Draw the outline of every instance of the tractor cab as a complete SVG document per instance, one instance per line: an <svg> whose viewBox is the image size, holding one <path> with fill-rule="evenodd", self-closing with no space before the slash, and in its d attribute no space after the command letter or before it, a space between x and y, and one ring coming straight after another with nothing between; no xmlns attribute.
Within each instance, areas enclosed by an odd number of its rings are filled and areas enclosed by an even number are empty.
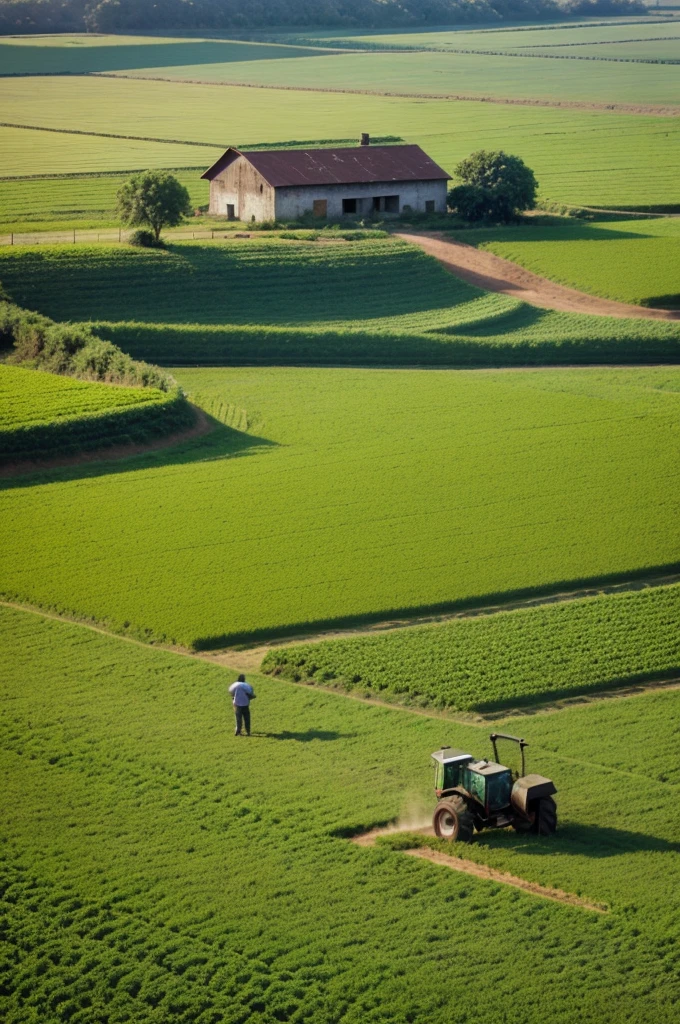
<svg viewBox="0 0 680 1024"><path fill-rule="evenodd" d="M474 759L472 755L450 748L443 748L431 754L435 764L435 793L438 799L453 793L460 793L475 802L486 815L502 810L509 805L513 782L512 774L509 768L494 762Z"/></svg>

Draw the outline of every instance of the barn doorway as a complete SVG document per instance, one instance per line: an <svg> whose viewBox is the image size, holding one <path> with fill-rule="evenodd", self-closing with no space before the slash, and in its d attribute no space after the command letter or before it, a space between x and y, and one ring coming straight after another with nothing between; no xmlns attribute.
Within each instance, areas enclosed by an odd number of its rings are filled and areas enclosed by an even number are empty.
<svg viewBox="0 0 680 1024"><path fill-rule="evenodd" d="M323 199L313 200L313 213L314 217L321 218L327 218L327 200Z"/></svg>
<svg viewBox="0 0 680 1024"><path fill-rule="evenodd" d="M235 204L227 204L227 220L235 220Z"/></svg>

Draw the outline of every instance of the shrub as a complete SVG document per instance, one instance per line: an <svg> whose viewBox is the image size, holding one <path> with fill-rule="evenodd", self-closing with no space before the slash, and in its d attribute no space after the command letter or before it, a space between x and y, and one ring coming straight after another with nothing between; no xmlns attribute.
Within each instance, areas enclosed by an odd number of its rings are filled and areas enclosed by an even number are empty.
<svg viewBox="0 0 680 1024"><path fill-rule="evenodd" d="M11 303L0 301L0 345L13 345L14 351L7 361L14 364L26 364L38 369L88 380L96 380L133 386L154 387L165 392L175 388L174 380L156 366L134 360L111 342L100 339L85 325L59 324L42 315L25 310Z"/></svg>
<svg viewBox="0 0 680 1024"><path fill-rule="evenodd" d="M134 246L150 248L160 248L164 247L164 243L159 239L157 239L152 231L145 229L137 229L129 239L129 243Z"/></svg>

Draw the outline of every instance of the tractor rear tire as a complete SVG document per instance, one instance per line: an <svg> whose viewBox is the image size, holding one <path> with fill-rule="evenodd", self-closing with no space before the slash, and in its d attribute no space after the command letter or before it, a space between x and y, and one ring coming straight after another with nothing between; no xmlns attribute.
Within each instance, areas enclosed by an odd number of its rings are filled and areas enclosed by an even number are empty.
<svg viewBox="0 0 680 1024"><path fill-rule="evenodd" d="M439 802L435 809L433 817L434 832L437 837L451 841L471 842L474 834L474 818L465 800L460 796L453 796Z"/></svg>
<svg viewBox="0 0 680 1024"><path fill-rule="evenodd" d="M557 826L557 810L555 802L552 797L543 797L537 801L535 825L535 831L540 835L546 836L555 833Z"/></svg>
<svg viewBox="0 0 680 1024"><path fill-rule="evenodd" d="M557 825L557 810L555 802L552 797L544 797L534 801L530 806L530 814L529 818L517 817L512 822L514 830L521 834L533 833L546 836L555 833Z"/></svg>

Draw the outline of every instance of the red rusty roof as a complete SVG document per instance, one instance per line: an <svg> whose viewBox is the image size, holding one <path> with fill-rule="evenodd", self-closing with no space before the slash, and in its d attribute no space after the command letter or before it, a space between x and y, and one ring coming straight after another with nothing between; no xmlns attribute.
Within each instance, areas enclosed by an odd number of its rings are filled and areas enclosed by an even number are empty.
<svg viewBox="0 0 680 1024"><path fill-rule="evenodd" d="M212 180L238 155L243 155L271 186L275 187L365 183L449 179L450 175L432 161L418 145L368 146L329 149L242 151L229 148L218 161L201 176Z"/></svg>

